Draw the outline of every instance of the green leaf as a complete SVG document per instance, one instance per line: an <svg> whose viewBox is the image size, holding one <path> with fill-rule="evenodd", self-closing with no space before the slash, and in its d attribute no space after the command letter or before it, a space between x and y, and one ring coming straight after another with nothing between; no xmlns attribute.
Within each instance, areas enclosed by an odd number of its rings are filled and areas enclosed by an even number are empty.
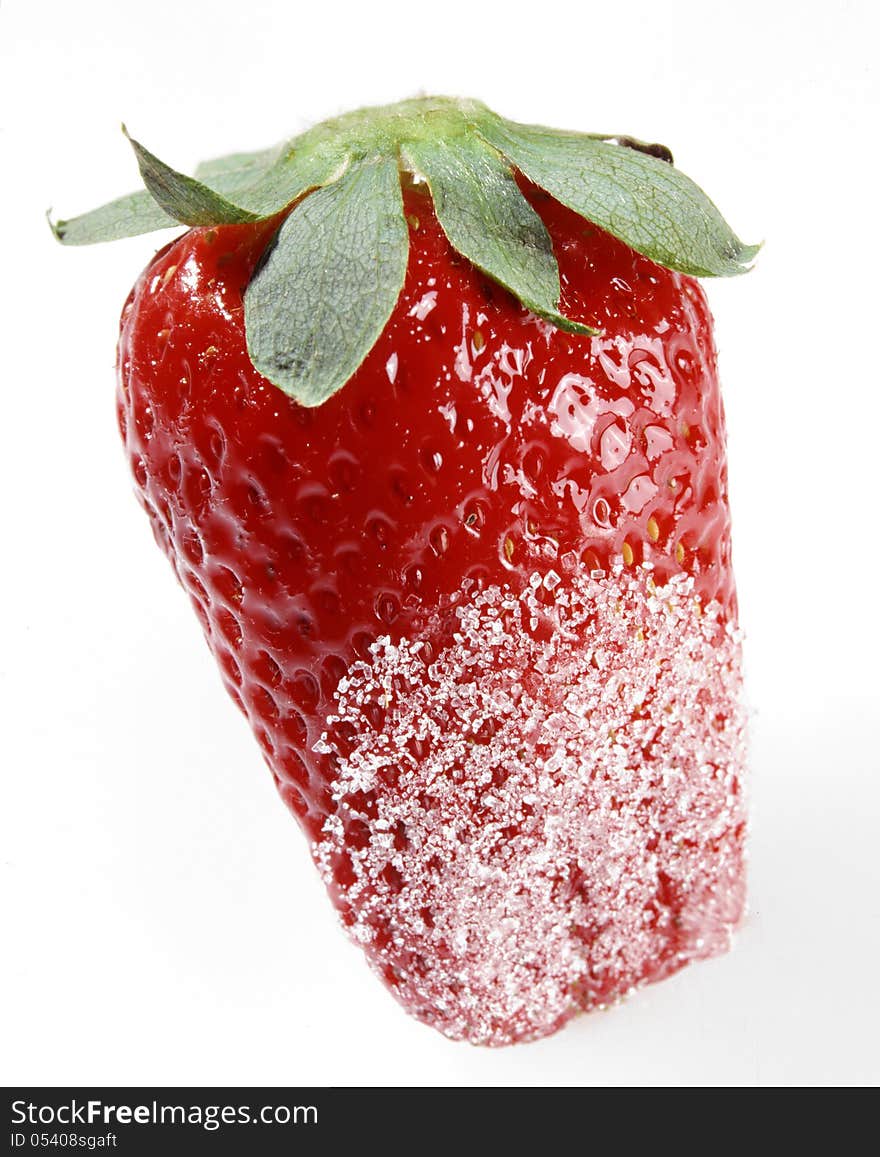
<svg viewBox="0 0 880 1157"><path fill-rule="evenodd" d="M747 246L737 238L713 203L695 183L661 157L600 139L507 121L487 111L479 119L479 133L504 154L526 177L575 211L661 265L697 276L729 276L745 272L760 246Z"/></svg>
<svg viewBox="0 0 880 1157"><path fill-rule="evenodd" d="M559 272L549 235L544 224L518 188L511 169L494 150L472 133L445 140L425 140L405 143L404 155L427 180L439 222L452 245L459 253L516 296L529 309L567 331L589 334L598 332L564 317L558 310L560 291Z"/></svg>
<svg viewBox="0 0 880 1157"><path fill-rule="evenodd" d="M372 158L355 163L337 182L315 192L291 211L245 292L245 318L248 349L253 364L272 382L305 406L317 406L340 389L358 368L384 328L402 288L407 268L408 234L395 158Z"/></svg>
<svg viewBox="0 0 880 1157"><path fill-rule="evenodd" d="M302 145L289 146L252 183L234 190L236 202L260 218L271 216L300 199L304 194L337 181L347 169L350 159L348 150L341 148L313 148L308 142Z"/></svg>
<svg viewBox="0 0 880 1157"><path fill-rule="evenodd" d="M195 173L197 183L234 200L236 206L257 217L270 216L296 200L309 190L326 184L342 172L349 156L341 149L294 148L285 145L250 153L231 154L200 163ZM67 245L83 245L115 240L179 226L181 221L167 213L146 189L117 199L83 215L50 223L57 239ZM191 179L177 176L184 181Z"/></svg>
<svg viewBox="0 0 880 1157"><path fill-rule="evenodd" d="M233 196L252 185L269 169L277 162L281 148L277 146L254 152L229 154L198 163L194 175L198 181L227 196Z"/></svg>
<svg viewBox="0 0 880 1157"><path fill-rule="evenodd" d="M116 240L143 234L162 229L179 227L180 221L168 215L146 189L116 199L88 213L73 218L50 223L57 239L67 245L82 245ZM235 195L241 187L253 183L261 173L273 163L277 156L277 148L248 154L233 154L202 163L196 169L196 179L222 194Z"/></svg>
<svg viewBox="0 0 880 1157"><path fill-rule="evenodd" d="M207 225L236 224L255 220L257 215L232 203L206 185L173 169L160 160L132 138L128 137L136 156L141 175L150 194L166 213L180 223L192 226Z"/></svg>
<svg viewBox="0 0 880 1157"><path fill-rule="evenodd" d="M179 222L168 216L145 189L114 200L88 213L66 220L48 221L57 239L65 245L84 245L117 240L167 228L178 227Z"/></svg>
<svg viewBox="0 0 880 1157"><path fill-rule="evenodd" d="M342 142L328 138L318 127L280 146L258 152L233 154L202 163L196 169L196 178L224 195L234 197L237 205L262 217L271 216L299 199L304 193L332 182L344 173L350 159L350 151Z"/></svg>

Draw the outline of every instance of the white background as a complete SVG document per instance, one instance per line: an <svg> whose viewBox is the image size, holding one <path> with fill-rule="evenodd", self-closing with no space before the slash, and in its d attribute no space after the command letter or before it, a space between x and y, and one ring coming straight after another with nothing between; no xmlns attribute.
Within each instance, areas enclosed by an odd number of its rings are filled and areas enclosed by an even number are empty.
<svg viewBox="0 0 880 1157"><path fill-rule="evenodd" d="M873 3L644 3L523 5L452 0L441 3L320 4L152 1L148 4L10 1L0 8L2 439L2 816L4 1081L26 1083L352 1085L832 1084L880 1079L877 963L880 953L878 690L878 409L877 8ZM117 316L130 284L159 242L150 236L85 251L58 248L41 217L49 206L68 216L136 186L136 170L119 122L179 168L220 152L265 146L348 107L399 99L422 90L477 96L510 117L587 130L626 132L672 145L679 165L706 187L745 240L767 239L754 274L708 287L717 322L729 425L735 547L754 721L750 915L731 956L695 968L537 1044L493 1052L453 1044L406 1017L339 931L302 839L279 800L245 723L227 699L190 610L134 501L115 425L113 363Z"/></svg>

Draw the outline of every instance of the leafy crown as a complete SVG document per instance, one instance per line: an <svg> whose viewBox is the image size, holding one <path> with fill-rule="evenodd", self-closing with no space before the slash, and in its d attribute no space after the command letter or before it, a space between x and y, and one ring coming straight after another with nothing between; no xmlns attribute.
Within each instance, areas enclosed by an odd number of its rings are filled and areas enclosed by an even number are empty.
<svg viewBox="0 0 880 1157"><path fill-rule="evenodd" d="M574 133L509 121L475 100L423 97L388 106L359 110L322 123L274 149L228 155L199 165L193 178L174 170L130 137L145 188L78 217L52 222L54 234L63 244L78 245L118 239L176 226L217 226L269 219L289 208L245 292L245 325L249 356L259 372L304 406L317 406L341 388L362 362L387 323L403 285L407 266L409 237L400 184L401 172L427 184L441 228L455 249L537 315L574 334L596 333L561 314L559 272L547 229L516 183L516 170L572 210L661 265L695 276L728 276L746 272L759 247L742 244L705 192L673 165L670 150L626 136Z"/></svg>

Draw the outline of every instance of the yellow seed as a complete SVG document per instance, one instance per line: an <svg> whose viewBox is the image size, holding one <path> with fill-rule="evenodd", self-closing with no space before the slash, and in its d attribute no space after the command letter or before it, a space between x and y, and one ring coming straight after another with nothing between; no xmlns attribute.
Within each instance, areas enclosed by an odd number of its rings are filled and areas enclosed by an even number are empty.
<svg viewBox="0 0 880 1157"><path fill-rule="evenodd" d="M682 421L680 426L682 436L686 439L688 439L690 435L690 428L687 422Z"/></svg>
<svg viewBox="0 0 880 1157"><path fill-rule="evenodd" d="M640 642L644 642L645 638L645 633L640 627L636 633L636 639Z"/></svg>
<svg viewBox="0 0 880 1157"><path fill-rule="evenodd" d="M650 541L655 543L658 541L660 533L659 526L655 518L653 516L649 518L647 525L647 531Z"/></svg>
<svg viewBox="0 0 880 1157"><path fill-rule="evenodd" d="M680 565L684 562L685 554L685 549L682 543L680 542L676 545L675 556L676 560Z"/></svg>
<svg viewBox="0 0 880 1157"><path fill-rule="evenodd" d="M505 538L504 547L504 553L508 562L512 561L515 550L515 544L513 539L509 536Z"/></svg>
<svg viewBox="0 0 880 1157"><path fill-rule="evenodd" d="M419 217L413 214L409 215L407 219L410 226L413 230L417 230L420 225Z"/></svg>
<svg viewBox="0 0 880 1157"><path fill-rule="evenodd" d="M485 340L480 330L479 329L474 331L473 340L473 348L477 351L481 350L485 344Z"/></svg>
<svg viewBox="0 0 880 1157"><path fill-rule="evenodd" d="M676 479L671 479L668 484L669 488L673 490L677 489L678 484Z"/></svg>
<svg viewBox="0 0 880 1157"><path fill-rule="evenodd" d="M622 548L622 553L624 564L627 566L631 566L634 560L634 556L632 548L629 543L625 541Z"/></svg>

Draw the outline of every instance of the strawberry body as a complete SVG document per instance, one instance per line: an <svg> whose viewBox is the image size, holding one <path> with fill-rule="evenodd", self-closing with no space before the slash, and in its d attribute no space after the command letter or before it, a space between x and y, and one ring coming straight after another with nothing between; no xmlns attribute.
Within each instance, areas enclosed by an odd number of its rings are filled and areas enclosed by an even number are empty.
<svg viewBox="0 0 880 1157"><path fill-rule="evenodd" d="M454 1037L493 1045L545 1035L569 1018L725 947L743 904L742 725L722 410L708 307L697 281L656 265L538 191L522 185L553 239L567 316L602 330L599 338L568 334L537 318L453 251L420 187L404 192L411 247L405 285L385 330L349 383L316 410L297 405L255 371L245 346L243 293L278 221L192 230L160 252L137 282L123 313L119 355L119 418L137 487L156 534L195 606L228 688L252 724L280 793L301 823L345 925L408 1010Z"/></svg>

